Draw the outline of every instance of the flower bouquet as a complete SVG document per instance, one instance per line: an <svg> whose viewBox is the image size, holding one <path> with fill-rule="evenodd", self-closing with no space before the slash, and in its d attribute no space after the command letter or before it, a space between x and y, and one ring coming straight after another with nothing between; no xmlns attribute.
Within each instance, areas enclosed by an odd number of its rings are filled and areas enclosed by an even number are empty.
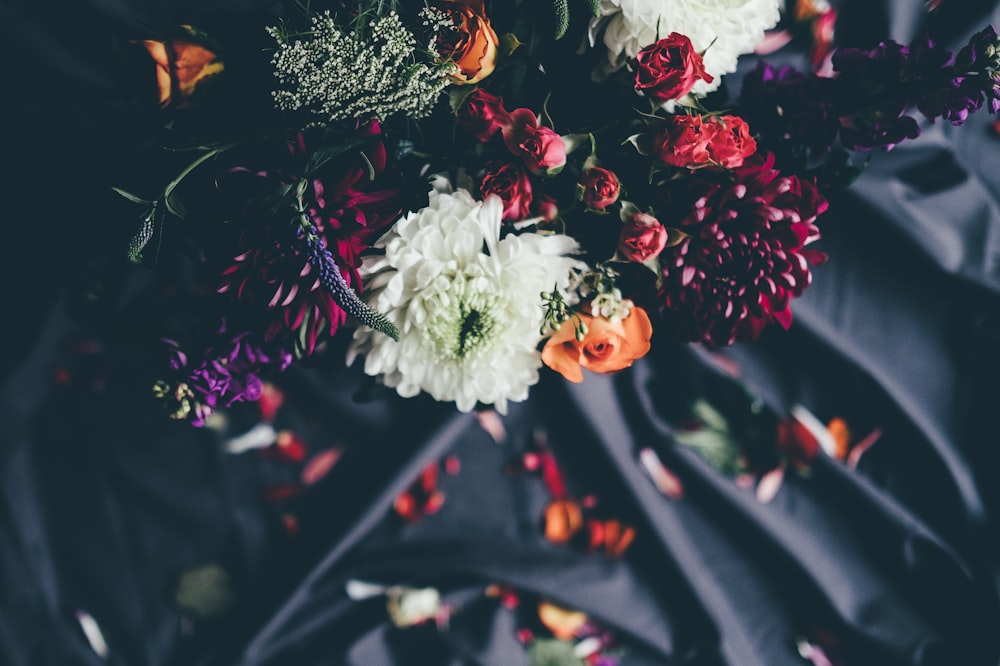
<svg viewBox="0 0 1000 666"><path fill-rule="evenodd" d="M117 189L142 212L127 251L130 260L167 274L186 261L194 281L165 290L163 365L153 390L171 416L203 426L217 409L261 397L263 379L322 352L333 335L351 336L346 355L378 383L407 398L422 392L465 411L523 400L546 367L577 383L589 372L614 372L629 367L655 344L698 343L714 347L757 338L770 324L791 325L791 300L804 292L825 255L816 249L828 190L848 184L871 149L887 149L920 133L917 116L959 124L985 105L992 114L1000 107L1000 57L996 32L987 27L955 55L925 37L907 46L887 41L870 50L832 49L833 9L820 1L798 2L783 14L780 0L512 2L437 0L420 3L367 0L299 7L266 27L267 53L255 62L233 61L211 35L186 25L173 38L137 40L133 46L155 69L158 102L171 126L162 143L174 156L193 154L158 193ZM760 64L746 75L738 93L725 85L743 55L772 48L805 25L816 72ZM226 122L225 79L232 73L258 82L264 92L239 111L254 122Z"/></svg>

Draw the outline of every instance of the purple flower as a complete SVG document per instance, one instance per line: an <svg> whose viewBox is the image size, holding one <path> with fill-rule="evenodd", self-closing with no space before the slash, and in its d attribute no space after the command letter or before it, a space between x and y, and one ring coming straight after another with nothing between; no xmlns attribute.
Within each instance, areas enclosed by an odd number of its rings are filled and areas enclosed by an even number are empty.
<svg viewBox="0 0 1000 666"><path fill-rule="evenodd" d="M292 355L284 349L270 351L254 342L250 333L227 334L224 323L218 332L216 340L204 351L198 364L194 365L176 341L164 340L170 347L169 365L178 375L172 395L179 404L186 400L187 405L175 412L179 418L191 418L193 425L203 426L208 415L220 407L229 407L238 402L258 400L264 390L260 374L269 370L284 370L292 363Z"/></svg>
<svg viewBox="0 0 1000 666"><path fill-rule="evenodd" d="M811 282L810 268L824 261L824 254L805 247L820 237L814 221L828 206L811 181L782 175L774 166L774 156L757 154L746 161L742 167L728 172L699 171L688 178L665 182L657 217L687 234L682 242L660 254L663 282L661 290L667 323L676 338L718 347L756 338L765 326L775 321L787 329L791 322L790 299L801 294Z"/></svg>
<svg viewBox="0 0 1000 666"><path fill-rule="evenodd" d="M792 152L807 151L812 157L827 154L836 138L838 127L837 117L834 112L832 80L801 72L790 67L775 68L762 62L744 78L738 105L739 112L755 133L761 135L759 142L771 149L786 148Z"/></svg>

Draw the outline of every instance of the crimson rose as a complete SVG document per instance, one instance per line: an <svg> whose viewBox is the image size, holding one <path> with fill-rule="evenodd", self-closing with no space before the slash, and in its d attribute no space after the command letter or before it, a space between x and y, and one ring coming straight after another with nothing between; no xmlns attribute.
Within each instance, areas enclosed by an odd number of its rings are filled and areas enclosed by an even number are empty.
<svg viewBox="0 0 1000 666"><path fill-rule="evenodd" d="M553 175L561 171L566 162L566 149L562 138L552 129L539 126L535 114L530 109L520 108L510 112L510 125L503 127L503 138L508 149L516 156L521 158L528 170L535 174Z"/></svg>
<svg viewBox="0 0 1000 666"><path fill-rule="evenodd" d="M658 219L652 215L640 212L633 212L626 220L619 238L618 249L628 260L641 263L659 255L664 248L668 239L668 233Z"/></svg>
<svg viewBox="0 0 1000 666"><path fill-rule="evenodd" d="M664 102L679 98L688 93L699 79L711 84L714 78L705 71L702 56L694 50L692 43L687 36L675 32L638 52L636 64L635 90L657 102Z"/></svg>
<svg viewBox="0 0 1000 666"><path fill-rule="evenodd" d="M609 170L598 167L592 167L583 172L577 186L578 197L589 209L602 212L609 206L618 200L621 187L620 182L615 174Z"/></svg>
<svg viewBox="0 0 1000 666"><path fill-rule="evenodd" d="M530 181L523 168L516 164L496 161L492 161L486 164L486 170L480 185L480 190L484 199L491 194L497 195L503 201L503 220L512 221L519 221L528 218L532 196L532 190Z"/></svg>
<svg viewBox="0 0 1000 666"><path fill-rule="evenodd" d="M653 137L654 150L660 160L669 165L692 169L712 165L731 169L741 166L746 158L756 153L756 142L750 135L748 126L741 118L729 115L721 116L677 115L671 118L668 125Z"/></svg>
<svg viewBox="0 0 1000 666"><path fill-rule="evenodd" d="M487 142L494 133L510 123L510 114L504 109L501 98L478 87L467 97L458 114L458 123L463 130L472 135L480 142Z"/></svg>

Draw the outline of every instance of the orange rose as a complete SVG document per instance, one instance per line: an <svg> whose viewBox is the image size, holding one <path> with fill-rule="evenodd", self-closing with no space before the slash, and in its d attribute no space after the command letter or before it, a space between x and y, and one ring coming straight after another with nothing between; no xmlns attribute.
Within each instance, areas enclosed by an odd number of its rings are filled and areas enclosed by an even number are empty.
<svg viewBox="0 0 1000 666"><path fill-rule="evenodd" d="M452 21L453 28L442 32L438 38L438 49L442 57L455 63L460 71L452 76L453 81L458 84L475 84L490 75L495 68L499 43L498 37L485 14L483 0L445 0L437 5L448 14Z"/></svg>
<svg viewBox="0 0 1000 666"><path fill-rule="evenodd" d="M163 41L155 40L142 40L142 44L156 64L156 72L160 107L164 108L168 106L183 107L189 104L199 85L224 70L224 64L217 54L211 50L188 39L197 40L203 35L190 26L179 26L186 37Z"/></svg>
<svg viewBox="0 0 1000 666"><path fill-rule="evenodd" d="M582 314L578 315L588 329L582 341L576 339L574 321L568 319L548 341L542 351L542 359L545 364L576 384L583 381L582 367L600 373L614 372L631 366L635 360L645 355L649 351L652 327L647 314L642 308L633 307L630 316L617 323L604 318L597 318Z"/></svg>

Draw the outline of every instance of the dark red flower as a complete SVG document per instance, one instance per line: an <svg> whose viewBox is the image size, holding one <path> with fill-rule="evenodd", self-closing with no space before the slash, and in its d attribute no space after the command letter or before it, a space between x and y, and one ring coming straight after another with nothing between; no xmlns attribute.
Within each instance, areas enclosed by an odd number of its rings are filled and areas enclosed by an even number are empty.
<svg viewBox="0 0 1000 666"><path fill-rule="evenodd" d="M523 168L518 164L507 162L492 161L485 165L485 171L480 184L481 193L484 199L491 194L498 196L503 202L503 220L512 221L520 221L529 217L532 198L532 187L527 174Z"/></svg>
<svg viewBox="0 0 1000 666"><path fill-rule="evenodd" d="M812 183L793 176L782 176L774 167L774 155L750 157L742 167L731 172L701 170L685 179L670 181L663 185L660 219L668 226L681 228L689 237L660 254L663 278L661 291L669 327L679 339L719 346L756 338L764 327L775 321L787 329L791 322L790 298L800 295L811 281L810 267L825 261L825 255L805 247L820 237L814 220L828 205Z"/></svg>
<svg viewBox="0 0 1000 666"><path fill-rule="evenodd" d="M641 50L637 56L635 82L635 90L657 102L664 102L679 98L688 93L699 79L711 83L714 78L705 71L702 56L696 52L690 40L687 36L675 32Z"/></svg>
<svg viewBox="0 0 1000 666"><path fill-rule="evenodd" d="M503 138L508 150L523 161L527 169L535 174L553 175L562 170L566 163L566 149L564 141L554 130L539 125L534 112L525 108L520 108L510 112L510 124L503 128Z"/></svg>
<svg viewBox="0 0 1000 666"><path fill-rule="evenodd" d="M602 212L609 206L618 200L621 189L620 181L612 171L598 167L592 167L583 171L577 186L578 197L589 210Z"/></svg>
<svg viewBox="0 0 1000 666"><path fill-rule="evenodd" d="M254 171L244 168L234 170L224 182L236 195L236 205L242 229L238 242L241 250L223 271L218 291L258 311L266 320L262 327L267 341L289 333L304 354L312 353L321 334L333 334L346 319L346 314L329 291L321 287L318 273L310 264L308 247L298 236L293 222L294 210L290 205L273 209L265 199L278 188L297 183L311 153L301 133L288 147L288 166L280 171ZM355 154L332 160L307 182L303 195L308 217L348 283L360 290L360 255L400 213L396 189L375 189L369 175L369 163L377 180L386 167L386 153L383 144L373 136L378 134L377 123L360 130L374 138L364 150L366 160Z"/></svg>
<svg viewBox="0 0 1000 666"><path fill-rule="evenodd" d="M497 131L510 124L510 114L504 109L501 98L477 87L466 99L458 113L458 124L464 131L472 135L480 142L487 142Z"/></svg>
<svg viewBox="0 0 1000 666"><path fill-rule="evenodd" d="M745 121L736 116L728 115L722 116L678 115L670 118L666 126L654 135L653 146L658 158L665 163L674 166L692 169L712 165L731 168L739 167L745 159L756 152L757 147Z"/></svg>

